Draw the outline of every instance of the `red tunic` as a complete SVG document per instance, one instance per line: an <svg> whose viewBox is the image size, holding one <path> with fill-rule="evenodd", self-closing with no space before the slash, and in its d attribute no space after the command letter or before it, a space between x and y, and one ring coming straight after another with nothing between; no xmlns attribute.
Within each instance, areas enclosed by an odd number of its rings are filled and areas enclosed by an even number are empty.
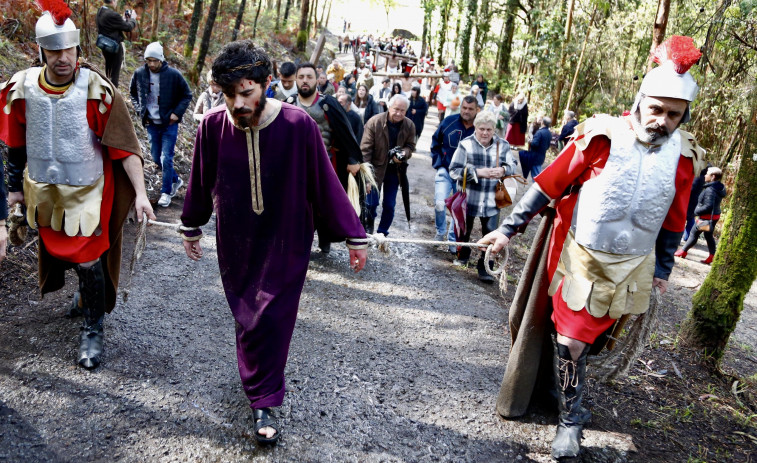
<svg viewBox="0 0 757 463"><path fill-rule="evenodd" d="M133 154L129 152L110 147L103 146L104 187L100 218L100 225L102 232L98 235L69 237L63 230L56 231L49 227L39 227L40 237L49 253L56 258L73 263L83 263L98 259L109 247L109 222L113 204L114 192L113 174L111 161L123 159ZM0 109L0 139L12 148L22 147L26 145L26 115L25 100L17 99L12 103L10 115ZM110 114L110 105L100 100L90 99L87 103L87 117L90 128L98 137L102 137ZM0 94L0 108L4 108L10 87L6 87ZM105 104L107 109L104 115L97 109L101 103ZM53 94L59 93L44 87L40 86L45 92Z"/></svg>
<svg viewBox="0 0 757 463"><path fill-rule="evenodd" d="M534 180L548 197L557 198L556 215L550 243L547 268L549 281L553 278L573 216L573 211L578 199L577 191L562 197L563 193L571 186L579 186L601 173L609 157L610 151L610 139L603 135L596 135L590 142L586 150L582 151L577 148L574 142L569 143L556 159ZM586 342L591 343L615 321L607 316L597 318L592 316L585 310L574 312L563 301L559 290L553 297L554 319L558 333ZM687 206L694 176L693 158L680 155L675 181L676 192L662 227L672 232L682 232L685 226ZM586 135L579 135L576 140L582 139ZM573 313L562 313L566 311Z"/></svg>

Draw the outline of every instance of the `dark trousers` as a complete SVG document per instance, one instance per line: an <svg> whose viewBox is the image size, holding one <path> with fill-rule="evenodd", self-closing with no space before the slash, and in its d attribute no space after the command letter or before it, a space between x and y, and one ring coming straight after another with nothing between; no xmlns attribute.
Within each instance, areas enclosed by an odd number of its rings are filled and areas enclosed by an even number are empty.
<svg viewBox="0 0 757 463"><path fill-rule="evenodd" d="M466 216L466 232L462 237L458 237L460 242L469 242L473 230L475 219L478 218L481 224L482 236L487 234L496 229L498 224L497 221L498 216L496 214L490 217L477 217L469 215ZM458 247L458 259L462 260L466 260L470 257L472 250L470 247ZM479 261L479 265L483 265L484 254L482 251Z"/></svg>
<svg viewBox="0 0 757 463"><path fill-rule="evenodd" d="M686 252L695 245L700 235L700 234L704 234L705 239L707 243L709 254L714 255L716 251L716 242L714 238L713 233L716 224L719 220L711 220L712 223L709 231L704 232L697 229L695 224L692 228L688 239L683 247L683 251Z"/></svg>
<svg viewBox="0 0 757 463"><path fill-rule="evenodd" d="M112 54L104 51L102 52L105 60L105 71L106 75L111 81L115 87L118 87L120 72L122 63L124 56L123 48L119 42L119 47L118 52Z"/></svg>
<svg viewBox="0 0 757 463"><path fill-rule="evenodd" d="M377 230L378 233L388 235L388 231L393 221L396 204L396 198L399 187L399 175L395 164L389 164L387 168L381 189L383 194L382 203L382 212L380 221ZM367 204L371 217L375 219L379 202L379 189L373 188L366 199Z"/></svg>

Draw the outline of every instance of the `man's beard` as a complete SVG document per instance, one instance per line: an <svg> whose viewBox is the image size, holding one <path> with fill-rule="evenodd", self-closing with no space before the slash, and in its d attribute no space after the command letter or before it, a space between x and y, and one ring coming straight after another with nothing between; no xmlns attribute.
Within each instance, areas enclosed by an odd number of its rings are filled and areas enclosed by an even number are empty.
<svg viewBox="0 0 757 463"><path fill-rule="evenodd" d="M313 87L307 87L307 91L305 88L298 86L298 95L304 98L308 98L314 94L317 88Z"/></svg>
<svg viewBox="0 0 757 463"><path fill-rule="evenodd" d="M640 111L638 110L632 115L631 119L632 127L638 140L644 143L649 144L662 145L669 139L670 134L666 128L656 123L649 124L645 126L641 125L640 115Z"/></svg>
<svg viewBox="0 0 757 463"><path fill-rule="evenodd" d="M267 103L267 99L264 93L262 94L257 106L254 110L245 106L241 108L233 110L232 114L239 126L245 128L253 127L259 124L260 117Z"/></svg>

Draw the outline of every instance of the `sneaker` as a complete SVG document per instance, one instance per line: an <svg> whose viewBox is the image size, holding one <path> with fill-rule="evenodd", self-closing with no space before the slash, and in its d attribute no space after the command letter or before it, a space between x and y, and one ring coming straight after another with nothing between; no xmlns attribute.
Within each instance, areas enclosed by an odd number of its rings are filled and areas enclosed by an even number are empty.
<svg viewBox="0 0 757 463"><path fill-rule="evenodd" d="M167 193L162 193L160 198L157 202L158 206L164 207L168 207L171 203L171 195Z"/></svg>
<svg viewBox="0 0 757 463"><path fill-rule="evenodd" d="M179 177L177 182L172 183L172 187L170 195L171 198L175 196L178 192L179 190L184 184L183 180Z"/></svg>
<svg viewBox="0 0 757 463"><path fill-rule="evenodd" d="M468 265L468 259L457 259L457 258L453 260L453 265L467 267Z"/></svg>

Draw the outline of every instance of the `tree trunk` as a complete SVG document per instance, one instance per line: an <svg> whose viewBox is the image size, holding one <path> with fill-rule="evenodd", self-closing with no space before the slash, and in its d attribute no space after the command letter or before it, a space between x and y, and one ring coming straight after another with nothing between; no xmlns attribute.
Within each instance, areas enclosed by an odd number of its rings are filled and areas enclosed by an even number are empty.
<svg viewBox="0 0 757 463"><path fill-rule="evenodd" d="M445 67L444 55L444 49L447 37L447 31L450 11L453 0L443 0L441 13L441 17L439 33L438 56L438 62L441 70Z"/></svg>
<svg viewBox="0 0 757 463"><path fill-rule="evenodd" d="M282 28L286 28L286 25L288 21L291 4L292 0L286 0L284 16L283 21Z"/></svg>
<svg viewBox="0 0 757 463"><path fill-rule="evenodd" d="M281 0L277 0L276 3L276 13L275 26L274 30L277 34L280 30L280 22L281 4Z"/></svg>
<svg viewBox="0 0 757 463"><path fill-rule="evenodd" d="M328 6L327 1L328 0L324 0L321 11L320 19L318 20L317 25L321 27L322 28L324 27L324 23L325 15Z"/></svg>
<svg viewBox="0 0 757 463"><path fill-rule="evenodd" d="M155 0L153 5L153 9L151 25L151 41L157 41L158 37L158 33L160 10L160 0Z"/></svg>
<svg viewBox="0 0 757 463"><path fill-rule="evenodd" d="M246 0L241 0L235 22L234 28L232 34L232 41L236 41L240 28L244 14L245 9L246 5ZM254 37L254 31L253 33L253 39Z"/></svg>
<svg viewBox="0 0 757 463"><path fill-rule="evenodd" d="M474 22L477 15L478 0L467 0L466 22L460 39L461 49L460 74L467 76L469 73L470 49L470 44Z"/></svg>
<svg viewBox="0 0 757 463"><path fill-rule="evenodd" d="M594 20L594 16L596 12L596 4L590 18L590 21L587 27L585 39L583 43L580 56L577 64L575 70L574 76L571 85L565 109L570 111L570 108L576 85L583 60L585 52L592 29L593 24Z"/></svg>
<svg viewBox="0 0 757 463"><path fill-rule="evenodd" d="M424 19L422 33L422 37L421 50L420 55L423 56L425 55L427 47L429 43L428 38L429 38L431 22L431 13L433 12L433 8L432 4L430 0L422 0L422 7L424 11Z"/></svg>
<svg viewBox="0 0 757 463"><path fill-rule="evenodd" d="M220 0L211 0L209 9L197 58L193 69L188 74L189 80L196 84L202 71L209 46L212 34L214 24L217 14Z"/></svg>
<svg viewBox="0 0 757 463"><path fill-rule="evenodd" d="M457 41L461 36L461 20L464 12L465 2L467 0L458 0L457 5L456 23L455 30L455 36L454 36ZM459 60L457 58L457 54L458 48L456 43L452 43L452 52L456 62L459 64Z"/></svg>
<svg viewBox="0 0 757 463"><path fill-rule="evenodd" d="M322 26L327 28L330 21L330 15L333 2L333 0L330 0L328 3L328 11L326 17L325 23Z"/></svg>
<svg viewBox="0 0 757 463"><path fill-rule="evenodd" d="M754 199L754 195L757 190L757 153L757 115L757 92L753 91L750 121L747 126L741 149L741 160L730 201L730 206L726 216L720 243L710 271L701 287L692 299L692 308L681 326L680 339L684 344L700 348L718 363L722 357L730 336L739 320L745 296L757 276L757 260L754 255L754 251L757 247L757 203Z"/></svg>
<svg viewBox="0 0 757 463"><path fill-rule="evenodd" d="M308 29L309 7L309 0L302 0L301 14L300 17L299 30L297 36L297 47L298 51L303 52L306 50L306 46L308 38Z"/></svg>
<svg viewBox="0 0 757 463"><path fill-rule="evenodd" d="M511 58L512 48L512 44L515 28L515 22L519 0L508 0L506 8L504 27L504 34L499 47L498 62L498 66L497 70L502 73L508 78L512 75L509 63Z"/></svg>
<svg viewBox="0 0 757 463"><path fill-rule="evenodd" d="M180 15L182 10L183 3L182 0L178 0L177 4L176 13L178 15Z"/></svg>
<svg viewBox="0 0 757 463"><path fill-rule="evenodd" d="M193 12L184 49L184 57L188 59L191 58L193 51L200 19L202 15L203 0L194 0L194 5Z"/></svg>
<svg viewBox="0 0 757 463"><path fill-rule="evenodd" d="M314 0L313 6L310 10L309 18L308 23L308 33L317 31L316 17L316 13L318 6L318 0ZM310 35L307 37L310 38Z"/></svg>
<svg viewBox="0 0 757 463"><path fill-rule="evenodd" d="M258 3L254 21L252 39L255 39L256 37L258 21L259 16L262 5L262 0L258 0Z"/></svg>
<svg viewBox="0 0 757 463"><path fill-rule="evenodd" d="M559 109L561 95L564 83L563 77L567 48L570 42L575 0L571 0L566 20L564 40L561 47L561 53L560 62L557 70L555 88L553 96L551 115L552 120L556 122Z"/></svg>
<svg viewBox="0 0 757 463"><path fill-rule="evenodd" d="M488 40L488 36L491 24L491 21L489 9L489 0L483 0L481 6L480 14L478 15L479 21L476 25L476 33L474 43L474 57L476 60L476 68L478 69L482 60L483 50Z"/></svg>
<svg viewBox="0 0 757 463"><path fill-rule="evenodd" d="M655 22L653 26L652 41L650 49L650 55L647 61L646 72L648 72L652 69L653 63L651 55L664 40L670 9L670 0L659 0Z"/></svg>

